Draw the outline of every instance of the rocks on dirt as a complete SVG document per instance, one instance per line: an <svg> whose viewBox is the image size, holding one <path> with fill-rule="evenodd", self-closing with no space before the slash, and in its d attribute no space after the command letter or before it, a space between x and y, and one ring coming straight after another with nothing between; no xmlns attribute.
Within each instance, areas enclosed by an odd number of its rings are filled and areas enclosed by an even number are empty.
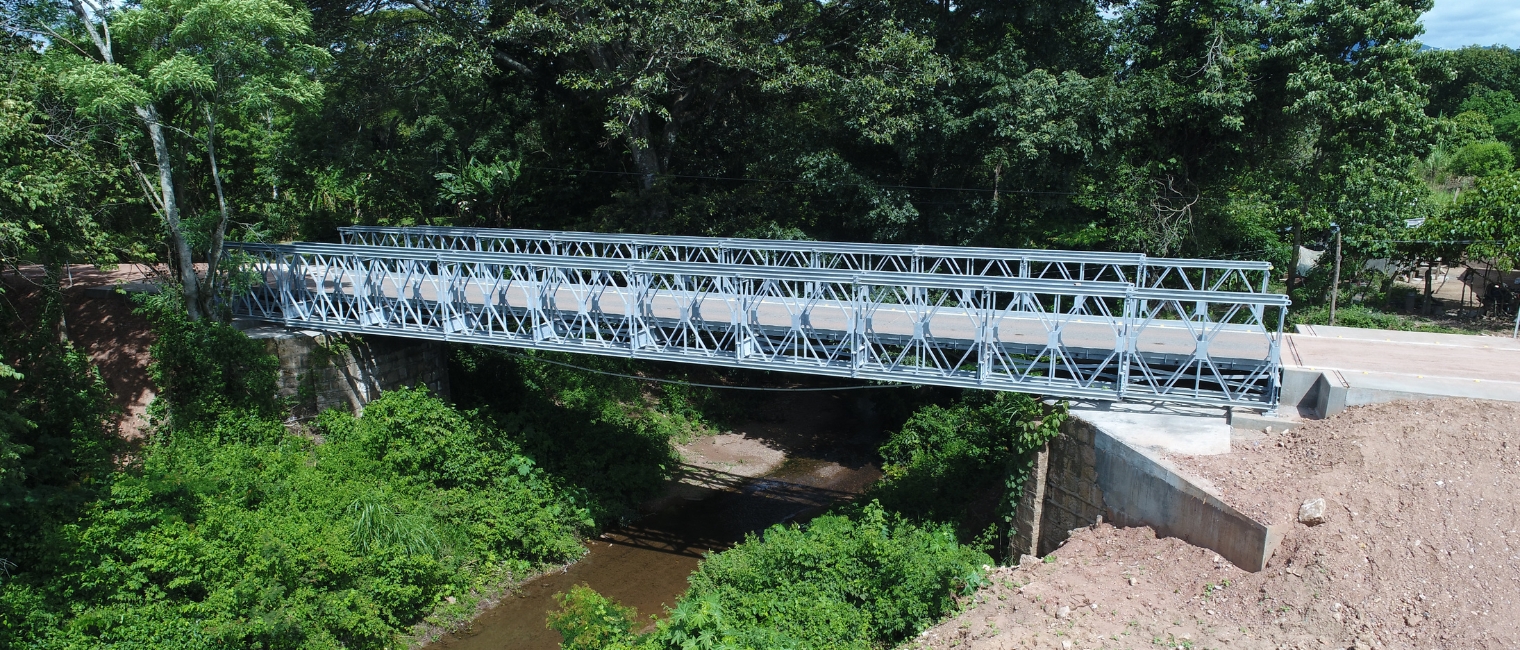
<svg viewBox="0 0 1520 650"><path fill-rule="evenodd" d="M1321 497L1304 501L1300 507L1298 517L1299 522L1308 526L1315 526L1325 522L1327 507L1325 500Z"/></svg>

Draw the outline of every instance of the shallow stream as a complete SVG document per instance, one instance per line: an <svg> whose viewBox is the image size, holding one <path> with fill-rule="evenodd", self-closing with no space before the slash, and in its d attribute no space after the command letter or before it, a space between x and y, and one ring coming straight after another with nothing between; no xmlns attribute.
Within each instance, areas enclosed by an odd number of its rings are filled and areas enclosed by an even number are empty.
<svg viewBox="0 0 1520 650"><path fill-rule="evenodd" d="M581 583L636 610L641 621L663 613L687 587L687 580L705 553L726 549L750 534L777 523L804 520L858 494L881 476L873 456L881 428L857 399L814 394L780 400L772 422L743 428L745 441L784 451L786 460L758 476L745 476L743 470L725 471L722 463L684 464L677 485L655 507L654 513L586 542L588 552L576 563L530 582L473 621L465 630L447 635L427 648L431 650L557 650L560 635L546 627L546 614L556 607L553 596Z"/></svg>

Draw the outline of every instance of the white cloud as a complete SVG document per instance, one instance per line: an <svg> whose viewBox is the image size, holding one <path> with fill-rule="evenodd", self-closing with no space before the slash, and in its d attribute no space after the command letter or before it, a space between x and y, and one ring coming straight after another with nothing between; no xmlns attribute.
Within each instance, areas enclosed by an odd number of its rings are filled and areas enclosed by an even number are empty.
<svg viewBox="0 0 1520 650"><path fill-rule="evenodd" d="M1470 45L1502 45L1520 49L1520 0L1435 0L1434 8L1423 17L1426 32L1419 40L1428 46L1445 49L1452 49Z"/></svg>

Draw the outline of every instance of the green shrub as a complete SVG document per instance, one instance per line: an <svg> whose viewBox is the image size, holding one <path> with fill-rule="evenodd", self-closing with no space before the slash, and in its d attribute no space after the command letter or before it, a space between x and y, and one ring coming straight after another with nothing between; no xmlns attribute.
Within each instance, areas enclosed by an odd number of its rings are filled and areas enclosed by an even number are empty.
<svg viewBox="0 0 1520 650"><path fill-rule="evenodd" d="M157 337L150 350L153 360L148 370L159 392L151 413L172 429L214 422L226 411L246 411L261 417L271 418L279 415L281 409L276 394L279 367L277 359L267 351L263 343L251 339L230 325L211 319L190 321L177 294L166 293L140 297L139 313L150 319Z"/></svg>
<svg viewBox="0 0 1520 650"><path fill-rule="evenodd" d="M1459 176L1487 176L1508 171L1514 167L1514 159L1509 145L1503 142L1491 141L1482 141L1465 145L1454 152L1451 156L1448 164L1451 172Z"/></svg>
<svg viewBox="0 0 1520 650"><path fill-rule="evenodd" d="M1346 327L1403 331L1415 331L1445 333L1458 332L1459 330L1421 322L1395 314L1378 311L1362 305L1348 305L1337 309L1336 316L1336 325ZM1323 305L1290 311L1290 324L1323 325L1329 324L1329 309L1327 305Z"/></svg>
<svg viewBox="0 0 1520 650"><path fill-rule="evenodd" d="M0 301L0 365L8 366L0 372L0 648L21 647L60 620L59 603L43 585L51 574L38 569L56 564L63 528L73 522L110 487L120 443L111 420L113 412L107 388L85 354L59 338L52 326L58 322L60 301L46 299L28 324Z"/></svg>
<svg viewBox="0 0 1520 650"><path fill-rule="evenodd" d="M51 606L7 626L30 627L23 639L43 645L167 647L386 647L450 596L467 600L483 586L579 555L578 532L590 524L584 509L500 435L420 389L386 392L359 418L331 411L319 421L324 444L286 433L281 423L236 410L209 424L181 430L144 448L140 468L117 476L108 495L62 534L59 563L50 581L33 571L23 582L0 584L0 616L26 603L47 602Z"/></svg>
<svg viewBox="0 0 1520 650"><path fill-rule="evenodd" d="M547 622L548 627L560 633L563 640L560 647L565 650L615 650L621 648L630 648L635 639L634 631L636 611L632 608L623 606L584 585L576 585L567 593L554 596L560 608L550 613Z"/></svg>
<svg viewBox="0 0 1520 650"><path fill-rule="evenodd" d="M572 632L563 648L595 647L571 644L573 639L604 634L610 648L630 645L646 649L722 648L766 650L790 648L866 649L892 646L915 635L954 609L957 597L984 583L983 571L992 558L958 542L950 526L916 525L886 511L876 502L848 514L822 515L806 525L775 526L729 550L708 556L690 579L690 588L653 632L637 638L622 630L617 605L587 590L562 598L562 609L551 617L556 629Z"/></svg>
<svg viewBox="0 0 1520 650"><path fill-rule="evenodd" d="M1006 534L1033 452L1057 435L1065 416L1064 406L1048 410L1034 397L1013 392L968 391L962 399L947 407L929 405L919 409L880 447L885 478L871 489L868 497L878 499L887 509L919 521L951 522L964 542L977 536Z"/></svg>
<svg viewBox="0 0 1520 650"><path fill-rule="evenodd" d="M670 443L700 425L681 413L662 412L649 407L639 381L587 372L518 357L499 350L476 346L457 349L451 364L453 397L459 404L478 409L507 438L555 479L585 495L583 502L598 522L610 523L634 511L638 504L657 495L681 460ZM623 360L576 357L573 363L619 373L632 371ZM692 408L689 401L675 400L683 412Z"/></svg>

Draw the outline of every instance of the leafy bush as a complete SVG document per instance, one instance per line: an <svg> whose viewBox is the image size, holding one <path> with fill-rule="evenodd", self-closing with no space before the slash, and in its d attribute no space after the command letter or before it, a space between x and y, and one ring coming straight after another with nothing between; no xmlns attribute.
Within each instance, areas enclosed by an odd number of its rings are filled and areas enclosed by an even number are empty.
<svg viewBox="0 0 1520 650"><path fill-rule="evenodd" d="M1451 172L1459 176L1487 176L1507 171L1514 167L1514 159L1509 145L1503 142L1491 141L1482 141L1464 145L1452 154L1448 163Z"/></svg>
<svg viewBox="0 0 1520 650"><path fill-rule="evenodd" d="M0 564L0 645L52 647L389 647L403 631L452 597L463 614L479 589L579 555L578 534L592 524L586 508L497 428L420 390L391 391L369 405L363 418L333 411L319 416L314 440L287 432L275 393L277 362L256 342L223 323L187 320L172 293L146 300L141 308L157 328L152 373L161 393L152 410L162 432L141 449L138 464L111 472L103 388L83 357L65 348L22 357L17 369L30 373L48 363L58 371L37 372L30 385L8 372L8 412L1 481L47 485L51 478L84 509L81 517L68 516L59 501L25 497L59 512L51 532L35 530L42 517L5 518L33 526L4 540L28 539L34 553L9 544L0 558L26 559L26 565ZM63 431L100 448L86 455L95 474L64 460L74 454L49 441ZM35 448L49 461L33 468L28 456ZM0 508L10 493L0 488Z"/></svg>
<svg viewBox="0 0 1520 650"><path fill-rule="evenodd" d="M62 528L73 521L110 486L115 452L121 447L110 419L112 412L107 389L86 355L59 339L52 325L58 322L60 301L47 299L29 324L21 321L5 302L0 307L0 379L0 648L17 647L57 623L58 616L45 591L35 588L33 569L56 561Z"/></svg>
<svg viewBox="0 0 1520 650"><path fill-rule="evenodd" d="M1345 327L1407 331L1438 332L1454 332L1459 331L1453 329L1421 322L1397 315L1378 311L1362 305L1348 305L1337 308L1336 325ZM1325 325L1329 323L1329 306L1318 306L1290 312L1290 324Z"/></svg>
<svg viewBox="0 0 1520 650"><path fill-rule="evenodd" d="M743 649L812 648L872 648L889 646L916 635L955 607L956 597L984 583L983 572L991 557L958 543L950 526L916 525L889 513L874 501L850 515L832 514L819 517L806 525L772 526L761 538L752 535L735 548L708 556L690 579L690 588L652 633L639 638L621 628L615 603L583 591L565 597L552 625L568 639L565 648L590 647L569 644L572 639L597 638L608 647L632 646L647 649L722 648Z"/></svg>
<svg viewBox="0 0 1520 650"><path fill-rule="evenodd" d="M576 585L567 593L554 596L561 609L549 613L547 625L562 635L561 648L565 650L614 650L618 648L627 648L633 638L636 610L622 605L585 585Z"/></svg>
<svg viewBox="0 0 1520 650"><path fill-rule="evenodd" d="M278 378L278 360L266 350L262 343L251 339L228 324L211 319L192 321L185 314L181 299L173 292L141 297L139 312L152 322L157 338L150 350L153 360L148 371L159 390L159 397L154 401L152 415L173 428L216 421L222 412L244 410L263 417L274 417L281 411L275 395Z"/></svg>
<svg viewBox="0 0 1520 650"><path fill-rule="evenodd" d="M451 365L452 389L457 403L478 409L527 456L538 459L546 472L587 495L584 502L598 522L610 522L632 511L641 502L656 495L680 461L670 442L701 428L702 396L683 391L666 392L663 409L650 407L639 381L576 370L477 345L456 349ZM624 360L576 357L574 364L626 374L633 370Z"/></svg>
<svg viewBox="0 0 1520 650"><path fill-rule="evenodd" d="M964 542L980 534L1005 534L1027 473L1032 452L1056 436L1066 416L1064 407L1048 409L1028 394L969 390L961 400L947 407L929 405L919 409L880 447L885 477L868 493L888 509L920 521L952 522Z"/></svg>
<svg viewBox="0 0 1520 650"><path fill-rule="evenodd" d="M7 627L28 629L21 638L44 646L261 647L390 647L399 634L452 596L467 602L482 587L580 554L577 532L589 523L585 510L499 434L421 390L397 390L372 402L363 418L330 411L319 420L324 444L287 433L280 423L240 410L177 432L145 447L140 468L117 475L108 496L63 532L58 560L51 574L33 570L0 587L0 610L30 611L31 620L4 620Z"/></svg>

